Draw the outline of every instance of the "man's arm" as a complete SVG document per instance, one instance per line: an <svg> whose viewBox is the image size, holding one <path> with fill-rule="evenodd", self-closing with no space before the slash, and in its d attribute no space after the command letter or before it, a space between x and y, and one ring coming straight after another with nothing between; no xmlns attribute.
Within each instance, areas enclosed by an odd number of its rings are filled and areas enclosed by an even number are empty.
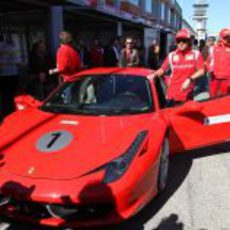
<svg viewBox="0 0 230 230"><path fill-rule="evenodd" d="M161 68L157 69L156 71L146 77L150 80L154 80L156 77L160 77L164 75L165 71Z"/></svg>
<svg viewBox="0 0 230 230"><path fill-rule="evenodd" d="M156 71L151 74L147 76L149 80L153 80L154 78L163 76L165 73L169 68L169 54L164 61L161 67L156 70Z"/></svg>
<svg viewBox="0 0 230 230"><path fill-rule="evenodd" d="M200 52L199 52L196 63L196 67L197 71L196 71L183 82L181 89L182 91L187 89L191 83L193 81L199 78L200 77L202 77L205 73L205 66L203 58Z"/></svg>
<svg viewBox="0 0 230 230"><path fill-rule="evenodd" d="M187 89L191 83L192 82L196 79L198 79L198 78L203 76L205 74L205 70L204 69L200 69L198 70L184 81L181 88L182 91Z"/></svg>
<svg viewBox="0 0 230 230"><path fill-rule="evenodd" d="M151 74L147 76L149 80L152 80L156 77L160 77L164 75L166 71L170 68L169 61L169 54L165 59L161 67L156 70L156 71Z"/></svg>
<svg viewBox="0 0 230 230"><path fill-rule="evenodd" d="M138 66L140 63L139 55L139 51L137 50L135 50L135 60L133 64L133 66Z"/></svg>

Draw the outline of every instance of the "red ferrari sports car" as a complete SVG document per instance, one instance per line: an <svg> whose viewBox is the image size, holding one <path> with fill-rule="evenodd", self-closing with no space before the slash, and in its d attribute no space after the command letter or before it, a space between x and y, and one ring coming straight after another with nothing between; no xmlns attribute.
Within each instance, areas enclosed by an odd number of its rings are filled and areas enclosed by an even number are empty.
<svg viewBox="0 0 230 230"><path fill-rule="evenodd" d="M166 107L164 86L160 80L149 81L147 77L151 70L140 68L98 68L100 69L87 70L77 74L59 87L41 104L32 99L25 105L21 100L19 108L27 107L27 109L19 110L8 116L0 127L0 155L1 159L0 168L0 214L8 217L51 226L84 227L105 225L118 223L134 215L153 199L155 195L166 187L169 161L169 155L229 140L230 118L230 96L200 101L190 101L184 104L173 107Z"/></svg>

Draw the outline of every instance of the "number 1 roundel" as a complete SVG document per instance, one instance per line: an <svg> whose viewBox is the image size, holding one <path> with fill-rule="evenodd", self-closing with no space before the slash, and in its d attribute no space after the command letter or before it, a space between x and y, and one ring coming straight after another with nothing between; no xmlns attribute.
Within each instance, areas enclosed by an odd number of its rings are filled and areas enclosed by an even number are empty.
<svg viewBox="0 0 230 230"><path fill-rule="evenodd" d="M73 139L73 135L69 132L61 130L57 130L59 131L53 131L45 134L40 138L39 139L36 144L36 148L40 151L45 152L50 152L57 151L64 148L70 144Z"/></svg>

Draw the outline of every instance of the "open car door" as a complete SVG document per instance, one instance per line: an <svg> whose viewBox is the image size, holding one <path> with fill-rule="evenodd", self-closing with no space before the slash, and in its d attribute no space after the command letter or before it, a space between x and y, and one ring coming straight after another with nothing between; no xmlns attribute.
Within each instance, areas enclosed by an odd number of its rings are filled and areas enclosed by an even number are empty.
<svg viewBox="0 0 230 230"><path fill-rule="evenodd" d="M204 101L189 101L184 104L180 106L167 109L164 110L165 116L169 119L170 127L170 145L172 153L176 153L181 152L187 150L198 148L223 142L230 141L230 96L226 95L218 98L215 98Z"/></svg>

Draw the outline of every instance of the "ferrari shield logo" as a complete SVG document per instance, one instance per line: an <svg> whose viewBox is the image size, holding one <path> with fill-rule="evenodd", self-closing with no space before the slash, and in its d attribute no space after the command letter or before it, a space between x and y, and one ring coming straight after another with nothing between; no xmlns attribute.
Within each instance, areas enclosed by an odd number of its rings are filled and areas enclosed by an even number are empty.
<svg viewBox="0 0 230 230"><path fill-rule="evenodd" d="M179 60L179 56L178 55L174 55L173 57L173 61L176 62L180 61Z"/></svg>
<svg viewBox="0 0 230 230"><path fill-rule="evenodd" d="M193 60L193 55L186 55L185 59L189 61L189 60Z"/></svg>
<svg viewBox="0 0 230 230"><path fill-rule="evenodd" d="M35 166L34 168L33 166L29 168L27 173L31 175L32 174L34 174L35 170Z"/></svg>

